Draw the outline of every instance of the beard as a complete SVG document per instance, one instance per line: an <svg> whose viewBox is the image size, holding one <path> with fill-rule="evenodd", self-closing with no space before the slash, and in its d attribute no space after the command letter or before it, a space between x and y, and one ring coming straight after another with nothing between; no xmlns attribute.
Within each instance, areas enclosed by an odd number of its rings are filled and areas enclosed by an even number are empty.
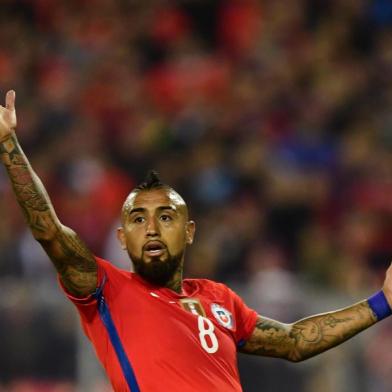
<svg viewBox="0 0 392 392"><path fill-rule="evenodd" d="M180 253L176 255L171 255L167 250L167 255L166 260L163 261L158 258L151 258L150 262L145 262L142 257L137 257L133 255L129 255L133 263L135 272L145 280L153 285L164 286L171 280L180 267L182 262L184 252L180 252Z"/></svg>

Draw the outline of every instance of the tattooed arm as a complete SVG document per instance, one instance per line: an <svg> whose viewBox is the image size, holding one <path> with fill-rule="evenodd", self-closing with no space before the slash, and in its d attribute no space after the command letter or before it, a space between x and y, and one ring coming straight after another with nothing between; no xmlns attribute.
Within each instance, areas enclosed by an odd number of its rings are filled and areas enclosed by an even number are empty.
<svg viewBox="0 0 392 392"><path fill-rule="evenodd" d="M16 117L14 104L15 100L15 91L9 91L6 96L6 107L0 106L0 156L9 176L15 195L35 239L40 242L55 266L65 287L73 294L77 296L85 296L95 290L97 281L97 267L94 257L90 251L73 231L60 223L42 183L31 167L29 162L18 143L14 130L16 126Z"/></svg>
<svg viewBox="0 0 392 392"><path fill-rule="evenodd" d="M250 338L242 348L241 352L251 354L283 358L295 362L301 361L323 352L338 345L371 326L378 321L378 317L370 307L369 302L365 300L349 307L335 311L317 315L300 320L292 324L287 324L259 316L254 330ZM392 308L392 263L387 270L382 290L386 301L386 307Z"/></svg>
<svg viewBox="0 0 392 392"><path fill-rule="evenodd" d="M369 307L367 301L364 301L347 308L332 312L322 314L303 319L291 324L285 324L274 320L259 316L253 334L241 350L241 352L258 355L277 357L283 358L293 362L298 362L306 359L323 352L343 342L377 322L377 318Z"/></svg>
<svg viewBox="0 0 392 392"><path fill-rule="evenodd" d="M369 302L365 300L349 307L335 311L317 315L300 320L292 324L287 324L259 316L254 330L251 336L240 351L250 354L283 358L295 362L304 360L336 346L376 323L379 319L370 307ZM382 289L387 304L392 310L392 263L387 270Z"/></svg>

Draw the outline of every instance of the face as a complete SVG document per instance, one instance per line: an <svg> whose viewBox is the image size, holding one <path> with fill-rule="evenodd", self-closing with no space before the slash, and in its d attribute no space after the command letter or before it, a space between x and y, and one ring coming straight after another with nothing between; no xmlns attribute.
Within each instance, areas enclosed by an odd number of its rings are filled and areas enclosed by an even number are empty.
<svg viewBox="0 0 392 392"><path fill-rule="evenodd" d="M122 219L122 227L118 229L118 237L122 247L127 250L137 273L149 282L160 285L165 285L182 266L186 245L193 242L195 227L194 222L188 220L188 214L186 205L182 198L173 190L164 188L147 191L134 192L129 195L124 205Z"/></svg>

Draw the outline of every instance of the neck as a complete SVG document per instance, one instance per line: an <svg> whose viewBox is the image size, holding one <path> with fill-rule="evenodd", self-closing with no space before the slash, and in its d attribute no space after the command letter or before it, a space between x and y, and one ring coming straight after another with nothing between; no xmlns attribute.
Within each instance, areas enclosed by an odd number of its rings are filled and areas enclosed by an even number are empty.
<svg viewBox="0 0 392 392"><path fill-rule="evenodd" d="M182 268L179 268L175 273L171 279L169 280L165 286L166 287L180 294L182 291Z"/></svg>

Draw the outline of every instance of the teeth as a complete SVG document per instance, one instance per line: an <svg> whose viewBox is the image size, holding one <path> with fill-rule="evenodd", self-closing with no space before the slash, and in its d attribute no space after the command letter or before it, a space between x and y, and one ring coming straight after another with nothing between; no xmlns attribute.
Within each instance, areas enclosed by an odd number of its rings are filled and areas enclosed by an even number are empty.
<svg viewBox="0 0 392 392"><path fill-rule="evenodd" d="M150 250L147 251L154 254L156 253L159 253L163 250L161 249L152 249Z"/></svg>

